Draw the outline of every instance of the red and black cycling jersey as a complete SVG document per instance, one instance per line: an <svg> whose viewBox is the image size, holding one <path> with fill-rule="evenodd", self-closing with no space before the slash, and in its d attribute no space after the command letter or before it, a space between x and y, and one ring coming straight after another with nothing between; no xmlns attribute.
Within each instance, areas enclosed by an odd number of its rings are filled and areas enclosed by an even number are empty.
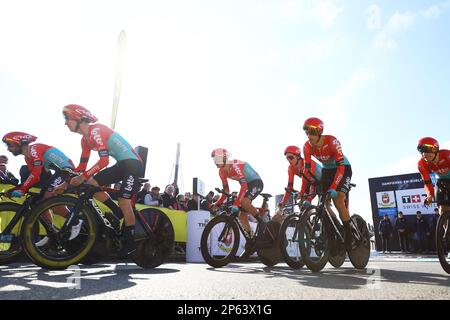
<svg viewBox="0 0 450 320"><path fill-rule="evenodd" d="M105 125L99 124L93 124L88 127L89 137L83 137L81 141L82 152L79 166L77 167L77 171L85 171L83 174L87 180L88 179L106 167L109 163L109 156L111 156L117 161L133 159L142 161L139 156L129 143L120 135ZM90 156L91 150L98 151L100 159L93 167L86 171L87 166Z"/></svg>
<svg viewBox="0 0 450 320"><path fill-rule="evenodd" d="M66 168L74 168L72 161L62 152L58 149L44 144L36 143L28 147L29 152L29 156L25 158L26 163L30 173L28 177L24 183L17 189L23 193L24 193L40 181L40 176L43 169L49 170L51 168L57 168L61 169Z"/></svg>
<svg viewBox="0 0 450 320"><path fill-rule="evenodd" d="M434 190L430 175L432 173L436 174L438 180L450 180L450 150L443 149L438 152L438 160L437 164L429 162L422 158L418 162L418 169L424 182L427 195L433 197L435 193Z"/></svg>
<svg viewBox="0 0 450 320"><path fill-rule="evenodd" d="M297 176L302 178L302 186L300 192L300 196L304 195L308 187L311 186L309 192L314 194L315 190L315 184L320 181L322 167L313 160L311 160L311 172L314 178L311 177L311 175L304 175L304 158L298 160L297 166L289 165L288 170L288 182L287 189L290 191L294 190L294 177ZM286 191L283 198L281 202L282 206L286 204L290 197L290 192ZM310 202L312 201L313 197L309 196L306 200Z"/></svg>
<svg viewBox="0 0 450 320"><path fill-rule="evenodd" d="M303 148L305 163L305 167L303 173L308 176L310 170L312 165L312 161L311 156L313 156L322 163L324 169L336 169L336 173L333 182L329 188L336 190L336 189L342 179L345 170L345 166L350 164L346 157L344 156L340 142L333 136L329 135L322 135L321 138L324 141L321 147L316 146L312 146L308 140L305 144Z"/></svg>
<svg viewBox="0 0 450 320"><path fill-rule="evenodd" d="M232 160L227 164L232 164L228 171L225 166L219 169L219 175L221 179L224 189L228 194L230 191L228 183L228 178L239 182L241 186L240 191L237 198L234 203L234 205L239 206L242 199L245 195L248 189L248 183L257 180L261 180L260 176L256 172L248 163L238 160ZM220 199L216 202L216 206L222 204L226 197L223 193Z"/></svg>

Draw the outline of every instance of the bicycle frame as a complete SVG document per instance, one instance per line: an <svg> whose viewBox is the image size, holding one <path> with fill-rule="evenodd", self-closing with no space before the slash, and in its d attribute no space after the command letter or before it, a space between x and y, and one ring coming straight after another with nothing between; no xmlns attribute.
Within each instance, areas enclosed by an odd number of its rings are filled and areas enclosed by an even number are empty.
<svg viewBox="0 0 450 320"><path fill-rule="evenodd" d="M232 221L228 224L224 228L219 236L219 241L223 242L231 227L231 223L236 223L238 227L238 228L243 235L245 237L246 241L250 239L246 234L247 233L238 221L240 212L245 213L247 212L241 210L237 213L234 213L230 212L230 209L228 205L227 206L225 210L220 213L220 216L224 214L229 216L230 217ZM232 195L223 190L216 188L216 192L223 193L227 197L226 201L227 205L229 202L232 197ZM258 236L261 229L261 221L263 220L257 219L258 221L257 226L255 232L255 236ZM262 208L265 208L268 201L268 200L269 199L264 197L262 205Z"/></svg>
<svg viewBox="0 0 450 320"><path fill-rule="evenodd" d="M330 213L326 207L326 203L329 199L328 191L324 193L309 194L304 196L305 197L313 196L318 195L319 197L319 202L316 207L318 212L317 219L321 219L322 218L327 217L327 222L333 227L331 229L335 236L337 236L339 240L343 243L345 243L344 236L336 225L331 213ZM358 227L354 225L354 221L350 219L350 222L353 227L352 230L355 231L355 238L358 242L362 240L362 236ZM351 184L350 187L353 187L357 185ZM348 196L345 203L348 204Z"/></svg>
<svg viewBox="0 0 450 320"><path fill-rule="evenodd" d="M30 207L38 201L41 197L41 193L28 193L29 195L21 205L20 209L18 210L10 222L6 227L0 234L0 238L2 242L10 242L12 241L14 236L11 233L14 228L18 223L22 217L26 215L30 210ZM1 197L5 194L1 194L0 197Z"/></svg>
<svg viewBox="0 0 450 320"><path fill-rule="evenodd" d="M74 188L77 189L81 189L80 193L75 206L71 211L68 216L62 228L61 227L61 232L67 231L74 217L80 212L82 207L87 206L94 213L98 221L105 227L108 234L113 238L117 240L119 237L121 232L115 228L107 218L104 213L97 204L93 198L95 193L101 191L112 191L116 192L117 190L93 186L85 184L80 188ZM141 224L147 236L151 239L154 237L155 230L158 220L158 215L152 227L147 221L143 216L140 211L135 208L133 203L133 212L136 218Z"/></svg>

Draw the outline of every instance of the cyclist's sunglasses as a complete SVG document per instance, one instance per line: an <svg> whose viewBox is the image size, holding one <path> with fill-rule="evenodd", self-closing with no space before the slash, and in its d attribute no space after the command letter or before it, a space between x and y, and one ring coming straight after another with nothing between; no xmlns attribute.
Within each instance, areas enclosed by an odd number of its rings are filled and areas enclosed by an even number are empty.
<svg viewBox="0 0 450 320"><path fill-rule="evenodd" d="M308 126L304 126L303 129L307 135L318 135L318 128L316 127Z"/></svg>
<svg viewBox="0 0 450 320"><path fill-rule="evenodd" d="M286 159L290 161L294 159L295 159L295 157L290 155L291 156L286 156Z"/></svg>
<svg viewBox="0 0 450 320"><path fill-rule="evenodd" d="M434 145L424 144L423 145L419 145L417 148L418 150L421 154L426 153L433 153L437 150L434 149L436 149Z"/></svg>
<svg viewBox="0 0 450 320"><path fill-rule="evenodd" d="M8 141L3 141L5 144L7 148L14 147L15 145L19 145L17 143Z"/></svg>

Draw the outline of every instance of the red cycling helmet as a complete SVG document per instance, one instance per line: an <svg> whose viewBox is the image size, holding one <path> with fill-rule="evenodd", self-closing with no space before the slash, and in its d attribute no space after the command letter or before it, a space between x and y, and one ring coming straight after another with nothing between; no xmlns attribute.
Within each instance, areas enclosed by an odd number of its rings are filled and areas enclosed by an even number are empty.
<svg viewBox="0 0 450 320"><path fill-rule="evenodd" d="M299 147L295 146L289 146L285 149L284 154L285 156L287 153L291 153L297 155L299 157L301 157L301 149Z"/></svg>
<svg viewBox="0 0 450 320"><path fill-rule="evenodd" d="M226 149L221 148L217 148L212 151L211 156L216 164L224 164L230 159L231 155Z"/></svg>
<svg viewBox="0 0 450 320"><path fill-rule="evenodd" d="M421 138L418 142L417 150L421 153L437 153L439 150L439 144L437 140L431 137L423 137L425 138Z"/></svg>
<svg viewBox="0 0 450 320"><path fill-rule="evenodd" d="M324 124L323 121L318 118L313 117L305 120L303 127L303 130L307 132L311 132L314 133L319 136L323 133L324 128Z"/></svg>
<svg viewBox="0 0 450 320"><path fill-rule="evenodd" d="M23 132L10 132L3 136L2 140L5 144L9 146L15 144L20 146L25 145L27 145L37 140L37 137Z"/></svg>
<svg viewBox="0 0 450 320"><path fill-rule="evenodd" d="M94 123L98 121L97 117L94 116L90 111L83 107L79 105L73 104L68 104L70 105L66 105L63 109L63 114L65 119L67 120L84 121L88 123Z"/></svg>

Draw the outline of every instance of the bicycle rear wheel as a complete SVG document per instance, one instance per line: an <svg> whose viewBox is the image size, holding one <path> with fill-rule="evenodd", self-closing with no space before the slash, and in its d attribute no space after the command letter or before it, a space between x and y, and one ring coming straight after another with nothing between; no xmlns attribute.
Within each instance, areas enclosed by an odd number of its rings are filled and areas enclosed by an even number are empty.
<svg viewBox="0 0 450 320"><path fill-rule="evenodd" d="M212 219L206 226L201 237L201 252L204 259L209 265L215 268L219 268L226 265L235 257L239 247L240 236L239 229L235 220L229 216L221 215Z"/></svg>
<svg viewBox="0 0 450 320"><path fill-rule="evenodd" d="M340 268L343 264L345 262L346 254L344 243L336 236L338 235L331 236L329 259L328 257L329 262L332 266L336 268ZM334 222L339 230L341 234L344 234L344 229L342 224L333 214L332 218Z"/></svg>
<svg viewBox="0 0 450 320"><path fill-rule="evenodd" d="M300 219L299 243L302 260L309 269L314 272L318 272L324 268L328 261L329 254L328 243L328 239L324 222L317 212L316 208L313 207L304 213Z"/></svg>
<svg viewBox="0 0 450 320"><path fill-rule="evenodd" d="M258 237L256 241L257 254L261 262L268 267L272 267L279 263L283 259L280 252L280 246L278 242L280 237L279 235L281 224L277 221L272 220L263 226L263 231Z"/></svg>
<svg viewBox="0 0 450 320"><path fill-rule="evenodd" d="M139 266L143 268L155 268L167 261L169 256L173 249L175 236L173 226L167 215L160 211L152 208L142 210L140 213L146 221L147 224L153 228L154 232L151 238L148 237L138 240L136 244L137 249L131 256L132 260ZM141 223L138 219L135 223Z"/></svg>
<svg viewBox="0 0 450 320"><path fill-rule="evenodd" d="M13 229L11 233L7 235L2 234L2 238L0 240L0 264L6 264L14 262L18 259L22 252L22 248L20 244L19 233L21 220ZM0 203L0 231L3 232L4 228L9 224L14 216L21 207L21 205L16 203L10 203L6 202L4 203Z"/></svg>
<svg viewBox="0 0 450 320"><path fill-rule="evenodd" d="M363 269L367 266L370 256L370 236L366 221L360 216L355 214L351 218L353 222L358 228L361 235L361 239L358 242L356 247L348 253L349 258L353 266L357 269Z"/></svg>
<svg viewBox="0 0 450 320"><path fill-rule="evenodd" d="M450 273L450 256L449 258L450 250L450 230L448 229L449 225L450 215L449 211L443 213L439 218L436 227L436 238L435 238L438 257L441 265L445 272Z"/></svg>
<svg viewBox="0 0 450 320"><path fill-rule="evenodd" d="M70 229L66 232L62 232L61 229L65 222L66 218L55 213L60 213L65 209L66 213L73 211L77 202L76 198L68 196L59 196L50 198L36 206L32 210L25 219L21 229L21 240L24 248L29 258L40 267L52 270L60 270L79 263L84 258L89 254L96 241L97 235L97 224L96 217L89 208L82 208L76 218L83 220L80 232L76 238L69 240L70 233ZM43 241L47 237L47 242Z"/></svg>
<svg viewBox="0 0 450 320"><path fill-rule="evenodd" d="M291 268L295 269L299 269L303 267L304 263L301 255L299 243L299 221L300 219L298 215L291 215L286 217L282 224L280 229L279 240L279 244L281 255L283 259Z"/></svg>

